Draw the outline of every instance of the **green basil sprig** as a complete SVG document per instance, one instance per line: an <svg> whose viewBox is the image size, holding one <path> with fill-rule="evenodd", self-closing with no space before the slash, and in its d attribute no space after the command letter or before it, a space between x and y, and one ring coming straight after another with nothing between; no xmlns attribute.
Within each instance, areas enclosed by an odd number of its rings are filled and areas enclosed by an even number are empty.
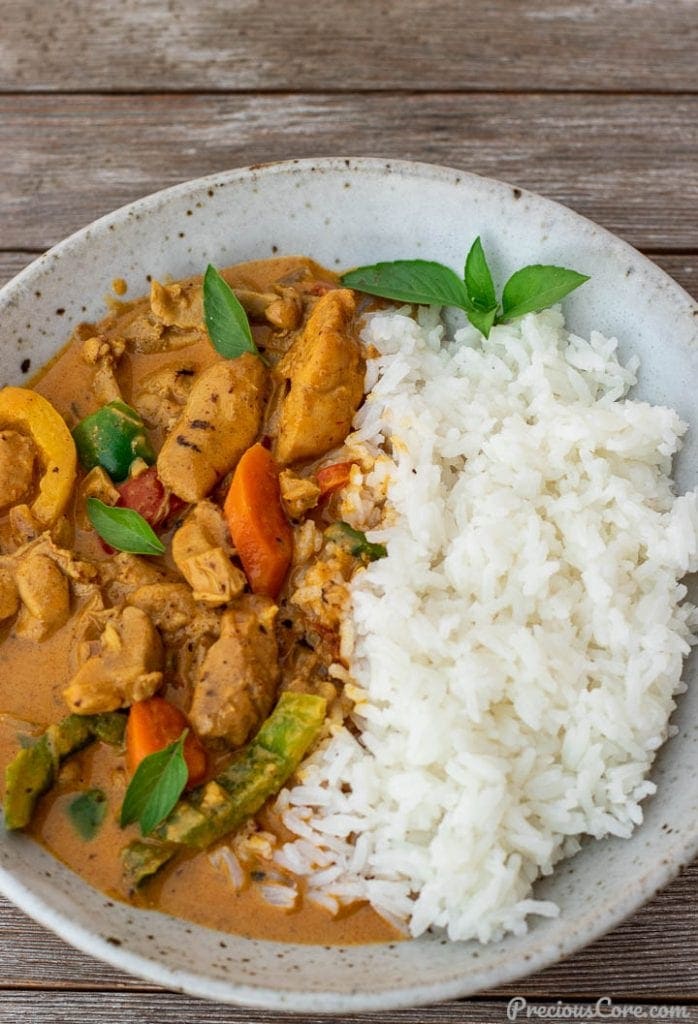
<svg viewBox="0 0 698 1024"><path fill-rule="evenodd" d="M81 793L70 802L67 809L68 815L74 827L83 840L89 841L93 839L99 831L105 819L107 808L107 796L101 789L95 788Z"/></svg>
<svg viewBox="0 0 698 1024"><path fill-rule="evenodd" d="M142 555L162 555L165 551L165 547L146 520L132 508L112 507L93 497L89 497L86 502L86 510L88 519L101 538L112 547L118 550Z"/></svg>
<svg viewBox="0 0 698 1024"><path fill-rule="evenodd" d="M254 341L247 314L231 288L215 267L209 264L204 276L203 287L203 297L204 319L212 345L221 356L228 359L234 359L246 352L259 356L261 355Z"/></svg>
<svg viewBox="0 0 698 1024"><path fill-rule="evenodd" d="M170 814L184 789L188 778L188 770L184 755L184 742L188 732L185 728L179 739L161 750L146 756L139 764L128 786L121 809L120 824L122 828L138 820L143 835L147 835Z"/></svg>
<svg viewBox="0 0 698 1024"><path fill-rule="evenodd" d="M342 275L342 284L369 294L410 303L452 306L463 310L474 327L487 338L493 325L508 322L529 312L538 311L553 305L590 278L571 269L546 265L533 265L523 268L512 275L504 286L501 303L497 301L494 283L479 236L467 255L463 280L450 268L440 263L421 260L401 260L360 267Z"/></svg>

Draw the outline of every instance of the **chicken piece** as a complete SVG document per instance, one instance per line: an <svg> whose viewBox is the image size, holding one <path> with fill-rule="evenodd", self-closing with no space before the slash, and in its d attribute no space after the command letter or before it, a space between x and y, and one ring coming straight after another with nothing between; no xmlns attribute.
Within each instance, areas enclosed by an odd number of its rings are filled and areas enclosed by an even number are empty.
<svg viewBox="0 0 698 1024"><path fill-rule="evenodd" d="M180 415L189 395L195 373L194 365L187 363L183 363L175 367L167 367L154 371L143 378L138 393L134 396L133 404L150 428L159 427L167 431L171 430Z"/></svg>
<svg viewBox="0 0 698 1024"><path fill-rule="evenodd" d="M260 430L268 384L267 370L259 358L248 352L236 359L217 362L201 373L195 381L184 410L165 441L157 460L158 474L163 484L184 501L193 503L207 496L219 480L235 466L243 453L255 440Z"/></svg>
<svg viewBox="0 0 698 1024"><path fill-rule="evenodd" d="M0 430L0 509L14 504L27 495L32 485L37 451L33 442L29 437L12 430Z"/></svg>
<svg viewBox="0 0 698 1024"><path fill-rule="evenodd" d="M115 506L119 500L120 494L107 473L101 466L96 466L90 470L79 485L78 498L76 505L76 520L79 527L84 530L89 529L91 524L87 516L86 505L88 497L95 497L108 506Z"/></svg>
<svg viewBox="0 0 698 1024"><path fill-rule="evenodd" d="M14 615L18 611L19 605L19 595L13 574L9 568L0 568L0 622Z"/></svg>
<svg viewBox="0 0 698 1024"><path fill-rule="evenodd" d="M148 308L143 300L130 305L124 304L113 323L112 330L125 344L129 350L144 354L174 351L205 339L206 334L202 327L183 328L168 326Z"/></svg>
<svg viewBox="0 0 698 1024"><path fill-rule="evenodd" d="M277 646L274 634L274 624L278 608L270 599L259 596L245 596L221 617L221 636L210 648L203 662L195 688L189 717L198 734L203 737L223 739L236 747L244 744L271 710L280 677Z"/></svg>
<svg viewBox="0 0 698 1024"><path fill-rule="evenodd" d="M220 606L228 603L243 592L246 584L245 574L232 563L230 559L221 548L210 548L179 563L183 574L192 588L194 599L212 607Z"/></svg>
<svg viewBox="0 0 698 1024"><path fill-rule="evenodd" d="M67 622L70 614L70 591L68 581L54 560L36 549L20 560L15 570L15 581L22 606L15 629L17 636L36 641L44 640Z"/></svg>
<svg viewBox="0 0 698 1024"><path fill-rule="evenodd" d="M287 469L281 471L279 478L281 497L287 515L292 519L298 519L307 511L317 505L321 489L311 480L299 476Z"/></svg>
<svg viewBox="0 0 698 1024"><path fill-rule="evenodd" d="M19 549L36 540L40 535L42 528L33 516L31 510L27 504L22 503L13 506L9 511L8 518L11 537L15 547Z"/></svg>
<svg viewBox="0 0 698 1024"><path fill-rule="evenodd" d="M302 314L302 303L298 292L293 288L278 285L270 292L257 292L241 288L235 289L236 296L249 316L254 319L265 319L271 326L281 330L295 330L299 325Z"/></svg>
<svg viewBox="0 0 698 1024"><path fill-rule="evenodd" d="M289 390L281 403L274 449L276 460L283 465L318 457L343 442L350 428L354 414L363 397L364 365L358 342L352 333L351 324L355 309L354 293L347 289L333 289L318 300L302 332L276 367L276 374L288 382Z"/></svg>
<svg viewBox="0 0 698 1024"><path fill-rule="evenodd" d="M200 284L192 281L163 285L154 279L151 284L150 299L151 312L166 326L171 326L188 329L204 329L203 318L202 291Z"/></svg>
<svg viewBox="0 0 698 1024"><path fill-rule="evenodd" d="M164 573L147 559L130 553L119 552L107 560L100 562L98 566L99 576L102 588L108 603L112 605L122 605L132 593L141 587L162 582L166 577Z"/></svg>
<svg viewBox="0 0 698 1024"><path fill-rule="evenodd" d="M146 312L129 318L119 326L123 332L123 337L129 349L136 352L147 354L164 351L167 347L163 340L163 336L165 332L165 327L163 323L155 318L150 312Z"/></svg>
<svg viewBox="0 0 698 1024"><path fill-rule="evenodd" d="M193 596L195 600L214 607L225 604L244 591L246 580L244 573L231 562L230 555L232 551L227 526L219 507L209 500L198 503L172 539L172 555L176 565L193 590Z"/></svg>
<svg viewBox="0 0 698 1024"><path fill-rule="evenodd" d="M84 641L80 646L80 656L85 660L62 695L71 711L78 714L87 714L109 712L152 696L162 684L163 650L159 636L147 614L135 606L92 613L91 618L97 630L102 629L98 639Z"/></svg>
<svg viewBox="0 0 698 1024"><path fill-rule="evenodd" d="M131 606L139 608L147 614L155 626L165 635L166 639L172 638L193 620L196 614L196 605L190 590L185 584L164 581L141 586L127 597L127 603Z"/></svg>
<svg viewBox="0 0 698 1024"><path fill-rule="evenodd" d="M201 280L197 279L165 285L153 280L151 285L150 304L152 313L166 326L188 329L204 329L204 317ZM294 288L275 286L268 293L242 288L235 289L236 296L249 316L255 319L264 319L275 328L287 330L294 329L298 326L302 312L301 300Z"/></svg>
<svg viewBox="0 0 698 1024"><path fill-rule="evenodd" d="M110 338L100 335L88 338L83 344L82 357L87 364L95 367L95 373L93 379L93 391L102 404L117 400L123 400L116 374L116 369L125 349L125 344L122 339Z"/></svg>
<svg viewBox="0 0 698 1024"><path fill-rule="evenodd" d="M0 575L9 574L14 581L17 594L21 602L20 613L15 629L17 636L37 641L43 640L65 624L70 614L71 589L81 597L89 596L97 589L95 584L96 570L89 563L76 560L73 553L56 546L49 533L45 533L24 545L12 554L0 557Z"/></svg>
<svg viewBox="0 0 698 1024"><path fill-rule="evenodd" d="M328 678L327 673L317 652L306 647L297 645L293 650L291 656L284 665L282 682L279 688L281 692L287 691L312 694L324 697L329 707L337 697L337 686Z"/></svg>

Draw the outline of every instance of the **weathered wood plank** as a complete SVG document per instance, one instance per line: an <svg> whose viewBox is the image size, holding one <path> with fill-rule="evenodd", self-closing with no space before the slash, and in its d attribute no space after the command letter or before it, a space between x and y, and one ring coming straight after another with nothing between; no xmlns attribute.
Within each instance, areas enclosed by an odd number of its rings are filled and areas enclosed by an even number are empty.
<svg viewBox="0 0 698 1024"><path fill-rule="evenodd" d="M42 248L117 205L170 184L228 167L300 156L375 154L443 163L510 181L565 202L641 247L692 249L698 236L698 166L695 157L698 97L539 95L376 95L364 96L239 96L203 95L0 97L0 217L3 249Z"/></svg>
<svg viewBox="0 0 698 1024"><path fill-rule="evenodd" d="M698 958L698 866L696 862L629 920L576 955L529 978L491 993L492 997L520 994L527 997L576 997L593 999L607 994L619 999L654 998L677 1001L687 998L698 998L698 978L695 968ZM0 899L0 988L148 989L152 988L78 952L27 918L7 901Z"/></svg>
<svg viewBox="0 0 698 1024"><path fill-rule="evenodd" d="M502 6L487 0L402 0L380 4L370 0L308 0L303 4L271 4L262 0L199 0L194 9L186 0L144 4L136 0L75 0L68 5L29 0L4 0L0 54L0 89L88 90L286 90L447 89L672 90L695 89L695 55L698 44L698 27L693 0L605 0L595 5L562 0L509 0Z"/></svg>
<svg viewBox="0 0 698 1024"><path fill-rule="evenodd" d="M83 1024L87 1019L92 1024L183 1024L224 1024L299 1024L324 1024L329 1018L315 1014L305 1014L300 1018L290 1014L234 1007L163 993L96 993L42 993L40 999L33 993L0 993L0 1024L15 1024L20 1020L29 1024ZM441 1003L435 1006L376 1014L361 1013L340 1018L348 1024L482 1024L500 1024L507 1019L507 1001L461 1001ZM665 1011L674 1010L673 1019L693 1024L698 1020L698 1007L687 1005L683 1013L679 1008L664 1005ZM637 1019L644 1012L650 1020L650 1013L659 1009L661 1004L651 1007L631 1004L628 1019ZM601 1008L607 1020L614 1010L621 1020L625 1007L615 1000ZM539 1009L550 1011L554 1007L538 1004L527 1007L531 1011ZM526 1007L521 1007L514 1019L525 1020ZM593 1012L585 1019L604 1020L603 1015L595 1016Z"/></svg>
<svg viewBox="0 0 698 1024"><path fill-rule="evenodd" d="M661 267L691 294L698 297L698 253L681 255L661 254L654 254L650 252L649 257ZM0 251L0 287L17 274L39 254L33 252L21 251Z"/></svg>

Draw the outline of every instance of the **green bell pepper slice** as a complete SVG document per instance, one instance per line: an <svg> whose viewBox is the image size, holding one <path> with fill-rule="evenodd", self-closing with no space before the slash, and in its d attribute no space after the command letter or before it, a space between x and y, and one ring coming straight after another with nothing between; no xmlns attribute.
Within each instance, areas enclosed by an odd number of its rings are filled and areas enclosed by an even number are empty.
<svg viewBox="0 0 698 1024"><path fill-rule="evenodd" d="M232 832L261 809L267 799L280 791L320 733L326 715L326 701L323 697L286 691L282 693L275 708L248 746L214 779L193 790L179 802L169 816L154 830L152 842L134 841L125 848L122 854L125 877L136 887L155 873L182 849L203 849Z"/></svg>
<svg viewBox="0 0 698 1024"><path fill-rule="evenodd" d="M147 436L144 422L137 411L122 401L112 401L83 419L72 431L79 459L83 467L88 471L100 465L116 483L125 480L135 459L140 458L150 465L155 462L156 456Z"/></svg>
<svg viewBox="0 0 698 1024"><path fill-rule="evenodd" d="M7 767L5 774L6 789L3 807L6 829L13 830L24 828L29 824L40 796L50 788L56 780L62 761L96 739L117 746L123 742L126 722L126 716L117 712L83 716L72 714L48 728L34 744L21 750Z"/></svg>

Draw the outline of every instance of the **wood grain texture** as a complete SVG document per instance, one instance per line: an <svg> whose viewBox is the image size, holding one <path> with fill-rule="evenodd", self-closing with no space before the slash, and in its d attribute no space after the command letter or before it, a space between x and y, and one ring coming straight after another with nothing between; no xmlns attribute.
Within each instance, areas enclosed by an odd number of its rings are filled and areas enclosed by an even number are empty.
<svg viewBox="0 0 698 1024"><path fill-rule="evenodd" d="M625 1000L655 998L675 1002L690 998L698 999L698 974L689 966L698 963L698 905L695 895L698 885L698 865L697 861L636 914L613 931L568 959L526 979L490 993L492 998L520 994L530 997L580 998L594 999L606 994ZM155 989L77 951L29 919L6 900L0 898L0 988L105 989Z"/></svg>
<svg viewBox="0 0 698 1024"><path fill-rule="evenodd" d="M649 252L648 256L680 284L685 290L698 299L698 254L673 255L664 253L660 254ZM10 280L37 257L38 252L20 251L0 251L0 287Z"/></svg>
<svg viewBox="0 0 698 1024"><path fill-rule="evenodd" d="M37 0L3 0L0 42L0 88L11 90L269 90L466 89L533 90L680 90L696 88L695 55L698 44L698 22L694 0L607 0L588 4L579 0L466 0L377 0L307 0L302 4L282 4L259 0L169 0L168 4L138 0L74 0L69 6Z"/></svg>
<svg viewBox="0 0 698 1024"><path fill-rule="evenodd" d="M303 156L372 155L420 159L454 166L515 183L575 207L639 247L692 249L698 237L698 96L662 97L559 95L374 95L358 96L297 95L289 96L156 95L148 96L0 96L0 203L3 249L43 248L120 204L185 179L244 164Z"/></svg>
<svg viewBox="0 0 698 1024"><path fill-rule="evenodd" d="M309 1024L324 1024L333 1018L312 1014L295 1015L242 1008L201 1001L187 996L159 993L43 993L39 1001L35 993L0 993L0 1024L57 1024L83 1024L87 1021L102 1024L215 1024ZM341 1018L347 1024L473 1024L504 1024L507 1020L507 1000L485 1001L450 1001L429 1007L374 1014L362 1013ZM612 1008L621 1015L626 1008L631 1011L626 1019L634 1020L644 1013L649 1017L653 1005L656 1012L662 1004L659 1000L650 1004L626 1004L614 999ZM698 1006L684 1005L682 1015L671 1018L686 1024L694 1024L698 1019ZM528 1011L557 1009L549 1004L536 1003L528 1006ZM581 1004L590 1014L589 1019L600 1021L605 1017L593 1015L593 1004ZM611 1008L608 1004L601 1009L608 1021ZM516 1019L526 1020L524 1008Z"/></svg>

